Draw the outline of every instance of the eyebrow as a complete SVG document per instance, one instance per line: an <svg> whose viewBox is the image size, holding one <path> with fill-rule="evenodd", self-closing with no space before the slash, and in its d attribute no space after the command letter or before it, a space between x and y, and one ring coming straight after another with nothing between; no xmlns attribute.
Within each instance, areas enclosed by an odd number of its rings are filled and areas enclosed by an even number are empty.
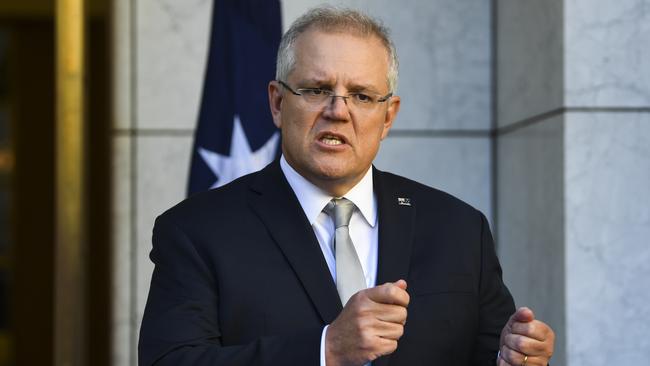
<svg viewBox="0 0 650 366"><path fill-rule="evenodd" d="M320 87L334 87L331 79L315 77L308 77L298 82L301 84L314 84ZM361 83L353 83L347 88L348 92L370 92L375 93L379 95L381 94L376 88L370 85Z"/></svg>
<svg viewBox="0 0 650 366"><path fill-rule="evenodd" d="M381 94L381 93L377 91L375 87L366 84L354 83L348 89L349 92L358 92L363 91L375 93L377 94Z"/></svg>
<svg viewBox="0 0 650 366"><path fill-rule="evenodd" d="M300 80L299 83L306 84L329 85L332 85L332 81L331 79L314 77L310 77Z"/></svg>

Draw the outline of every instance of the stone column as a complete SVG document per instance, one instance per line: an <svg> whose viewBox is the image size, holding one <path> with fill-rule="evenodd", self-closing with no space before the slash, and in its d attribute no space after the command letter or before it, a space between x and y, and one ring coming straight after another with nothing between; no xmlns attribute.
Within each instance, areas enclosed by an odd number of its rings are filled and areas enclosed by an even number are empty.
<svg viewBox="0 0 650 366"><path fill-rule="evenodd" d="M174 1L144 0L115 0L113 4L113 47L114 87L113 94L115 119L113 125L113 234L113 365L137 365L137 348L139 328L148 292L153 266L148 257L151 249L151 235L155 217L185 197L193 135L197 117L207 51L212 1L198 0Z"/></svg>
<svg viewBox="0 0 650 366"><path fill-rule="evenodd" d="M647 340L650 284L647 280L650 271L650 157L650 0L630 0L612 2L601 0L496 0L497 161L497 208L499 250L507 280L518 305L530 305L557 330L558 340L554 365L632 365L646 362L650 344Z"/></svg>

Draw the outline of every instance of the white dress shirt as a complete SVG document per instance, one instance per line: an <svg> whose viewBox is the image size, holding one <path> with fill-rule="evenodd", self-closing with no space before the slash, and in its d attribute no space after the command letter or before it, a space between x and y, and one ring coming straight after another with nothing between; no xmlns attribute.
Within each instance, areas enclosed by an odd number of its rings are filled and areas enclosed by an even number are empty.
<svg viewBox="0 0 650 366"><path fill-rule="evenodd" d="M343 197L354 203L356 207L352 215L349 226L349 233L363 269L367 287L375 286L377 268L378 248L378 228L377 203L373 188L373 181L372 170L370 167L363 178L348 192ZM280 167L293 191L296 195L303 210L313 229L333 279L336 283L336 261L333 246L335 228L333 219L323 211L328 202L334 197L328 194L304 178L289 165L283 155L280 160ZM325 338L328 326L323 329L321 340L321 366L325 366Z"/></svg>

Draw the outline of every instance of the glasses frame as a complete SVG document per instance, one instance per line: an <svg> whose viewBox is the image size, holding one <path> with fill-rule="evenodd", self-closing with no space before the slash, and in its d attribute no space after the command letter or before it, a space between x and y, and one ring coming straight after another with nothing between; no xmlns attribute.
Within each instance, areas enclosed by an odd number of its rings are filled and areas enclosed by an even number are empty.
<svg viewBox="0 0 650 366"><path fill-rule="evenodd" d="M326 96L333 99L338 97L344 100L345 104L349 106L347 99L351 98L351 95L336 95L332 92L324 89L316 88L299 88L295 90L291 87L285 82L281 80L276 80L280 85L288 90L293 94L297 96L305 96L299 92L302 90L321 89ZM374 102L365 103L369 106L375 106L388 100L393 96L392 92L382 96L381 96ZM356 105L355 102L351 104ZM374 94L378 96L380 94Z"/></svg>

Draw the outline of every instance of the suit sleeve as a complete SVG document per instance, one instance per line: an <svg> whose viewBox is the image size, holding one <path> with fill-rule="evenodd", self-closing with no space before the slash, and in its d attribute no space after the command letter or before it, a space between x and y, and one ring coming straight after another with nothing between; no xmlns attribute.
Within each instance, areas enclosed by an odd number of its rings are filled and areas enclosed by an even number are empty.
<svg viewBox="0 0 650 366"><path fill-rule="evenodd" d="M153 234L153 247L150 257L155 266L140 332L138 362L140 366L165 365L220 366L269 365L318 365L322 328L309 329L291 334L277 336L261 337L245 344L223 346L219 324L219 295L217 291L216 280L189 237L176 225L163 214L156 221Z"/></svg>
<svg viewBox="0 0 650 366"><path fill-rule="evenodd" d="M483 214L479 213L481 222L481 260L479 294L479 326L474 364L482 366L494 366L496 363L501 331L511 315L515 310L514 302L509 291L503 282L502 275L502 270L496 254L494 243L487 220Z"/></svg>

